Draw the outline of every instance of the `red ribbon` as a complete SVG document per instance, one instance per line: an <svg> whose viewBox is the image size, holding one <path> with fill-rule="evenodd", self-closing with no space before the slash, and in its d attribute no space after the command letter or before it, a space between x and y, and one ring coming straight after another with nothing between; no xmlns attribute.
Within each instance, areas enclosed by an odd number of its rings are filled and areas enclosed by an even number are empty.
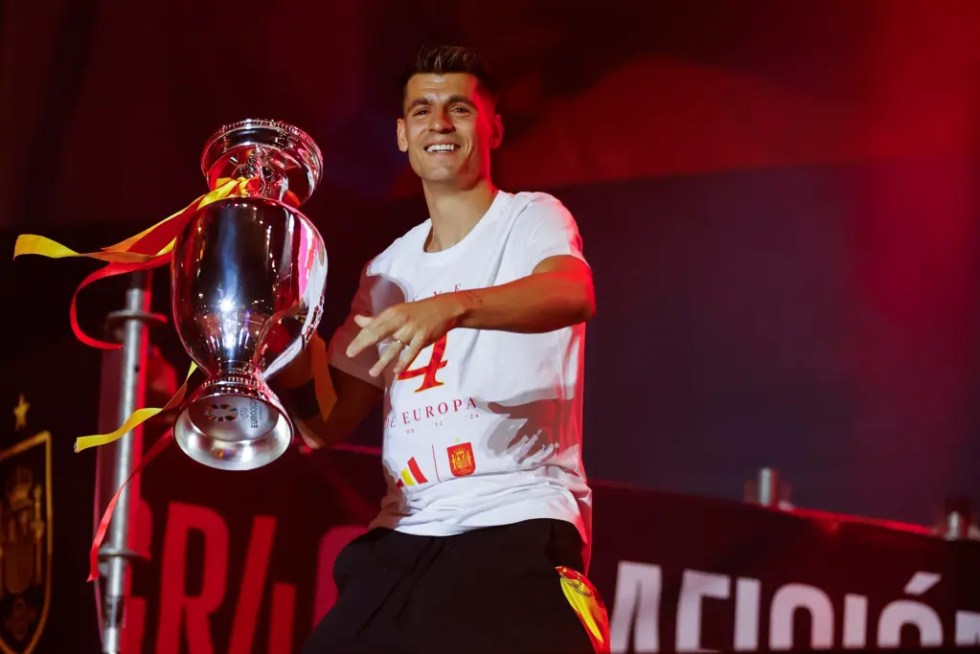
<svg viewBox="0 0 980 654"><path fill-rule="evenodd" d="M173 441L173 431L169 430L159 438L144 456L139 465L135 467L128 477L118 489L108 504L98 526L90 551L90 570L87 581L94 581L100 577L99 564L99 551L110 524L112 515L123 490L134 477Z"/></svg>

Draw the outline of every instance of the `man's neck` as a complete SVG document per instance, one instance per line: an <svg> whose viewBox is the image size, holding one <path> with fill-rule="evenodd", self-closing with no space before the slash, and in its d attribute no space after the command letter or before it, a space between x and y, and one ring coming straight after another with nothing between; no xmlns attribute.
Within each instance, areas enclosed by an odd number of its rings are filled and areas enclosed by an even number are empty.
<svg viewBox="0 0 980 654"><path fill-rule="evenodd" d="M489 179L483 179L469 189L450 188L443 186L423 184L424 193L432 224L432 229L425 246L425 251L434 252L447 249L460 242L480 220L492 204L498 190Z"/></svg>

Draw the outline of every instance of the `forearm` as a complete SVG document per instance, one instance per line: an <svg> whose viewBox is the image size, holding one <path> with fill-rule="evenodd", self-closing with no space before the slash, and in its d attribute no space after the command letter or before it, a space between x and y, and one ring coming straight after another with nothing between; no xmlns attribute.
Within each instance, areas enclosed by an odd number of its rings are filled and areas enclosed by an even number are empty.
<svg viewBox="0 0 980 654"><path fill-rule="evenodd" d="M326 447L347 436L331 429L330 421L338 400L328 371L317 378L312 377L298 387L278 389L278 394L286 410L303 439L311 447Z"/></svg>
<svg viewBox="0 0 980 654"><path fill-rule="evenodd" d="M456 326L470 328L509 331L523 333L537 333L550 331L589 320L595 313L594 292L591 277L576 272L553 271L534 274L499 286L454 292L454 298L460 303Z"/></svg>
<svg viewBox="0 0 980 654"><path fill-rule="evenodd" d="M349 405L335 402L329 409L326 417L320 412L302 419L293 415L294 424L306 445L313 449L328 448L349 438L354 432L364 417L361 413L351 412Z"/></svg>
<svg viewBox="0 0 980 654"><path fill-rule="evenodd" d="M298 386L275 389L307 445L313 448L328 447L350 436L382 396L383 390L337 369L327 364L325 349L319 352L314 348L310 369L310 377Z"/></svg>
<svg viewBox="0 0 980 654"><path fill-rule="evenodd" d="M307 346L283 369L270 380L270 386L279 398L309 446L327 446L344 437L331 429L330 418L337 403L337 396L330 369L326 363L325 342L316 334Z"/></svg>

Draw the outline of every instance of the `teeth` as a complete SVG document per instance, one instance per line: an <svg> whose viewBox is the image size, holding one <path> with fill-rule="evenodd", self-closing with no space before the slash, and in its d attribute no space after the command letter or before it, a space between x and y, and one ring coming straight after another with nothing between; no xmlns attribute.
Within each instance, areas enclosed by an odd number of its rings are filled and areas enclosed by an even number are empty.
<svg viewBox="0 0 980 654"><path fill-rule="evenodd" d="M456 146L452 144L435 144L427 147L426 150L428 152L450 152L455 150Z"/></svg>

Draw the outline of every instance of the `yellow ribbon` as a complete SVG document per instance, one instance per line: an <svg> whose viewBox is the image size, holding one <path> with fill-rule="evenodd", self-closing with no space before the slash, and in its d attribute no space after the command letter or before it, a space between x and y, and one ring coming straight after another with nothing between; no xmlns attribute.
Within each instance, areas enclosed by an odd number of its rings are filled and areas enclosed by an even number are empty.
<svg viewBox="0 0 980 654"><path fill-rule="evenodd" d="M196 364L192 362L184 382L172 398L161 408L155 408L151 407L138 409L132 413L120 427L109 433L77 437L74 448L76 453L88 448L100 446L113 442L125 435L141 424L160 413L176 407L182 402L186 394L190 378L197 368Z"/></svg>
<svg viewBox="0 0 980 654"><path fill-rule="evenodd" d="M212 190L196 199L187 206L139 233L96 252L81 253L44 236L33 234L20 234L15 243L13 257L32 254L55 259L71 257L87 257L106 262L106 266L88 276L76 289L71 301L70 312L71 324L76 335L83 343L104 349L118 349L119 344L99 341L88 336L83 332L77 322L76 301L78 293L91 282L109 276L162 265L171 259L177 236L183 228L200 209L214 202L234 195L243 196L249 194L249 178L220 178ZM183 402L190 378L197 366L192 363L183 384L174 396L161 408L148 407L135 410L119 428L109 433L83 436L76 439L75 448L76 452L114 442L136 427L162 412L175 408Z"/></svg>
<svg viewBox="0 0 980 654"><path fill-rule="evenodd" d="M186 207L146 229L116 244L102 248L97 252L80 253L46 237L34 234L20 234L15 243L13 257L32 254L54 259L72 257L88 257L108 262L127 263L145 262L159 256L172 252L176 239L176 235L168 239L166 243L154 251L141 251L135 248L146 239L172 223L177 219L185 216L188 218L206 205L230 196L237 191L237 195L246 195L249 180L245 178L220 178L216 187L208 193L201 196Z"/></svg>
<svg viewBox="0 0 980 654"><path fill-rule="evenodd" d="M78 324L76 304L78 293L89 284L104 277L153 268L171 262L176 240L182 230L198 211L209 204L236 194L240 196L249 195L250 180L245 178L221 178L212 190L196 199L186 207L141 232L97 252L80 253L44 236L33 234L20 234L15 243L13 257L31 254L57 259L71 257L87 257L105 262L105 266L87 276L76 288L71 301L69 314L74 334L85 344L103 349L117 349L121 344L100 341L87 336ZM192 363L183 384L169 401L162 408L148 407L137 409L115 430L109 433L84 436L77 438L74 446L75 452L112 443L158 414L175 408L183 403L190 379L197 367ZM99 525L90 552L90 581L98 578L99 548L108 528L110 519L123 488L142 467L153 459L170 440L170 434L166 434L146 454L146 458L136 467L111 500Z"/></svg>
<svg viewBox="0 0 980 654"><path fill-rule="evenodd" d="M221 178L213 190L197 199L186 207L153 226L117 244L103 248L98 252L79 253L61 244L42 236L31 234L20 235L15 243L14 257L29 254L58 258L77 256L93 258L107 262L104 267L88 275L76 288L69 307L69 316L72 328L77 338L87 345L101 349L119 349L121 344L97 340L85 334L77 320L77 300L79 292L89 284L105 277L149 269L169 263L172 259L172 252L176 239L187 224L202 207L235 194L248 196L251 180L244 178Z"/></svg>

